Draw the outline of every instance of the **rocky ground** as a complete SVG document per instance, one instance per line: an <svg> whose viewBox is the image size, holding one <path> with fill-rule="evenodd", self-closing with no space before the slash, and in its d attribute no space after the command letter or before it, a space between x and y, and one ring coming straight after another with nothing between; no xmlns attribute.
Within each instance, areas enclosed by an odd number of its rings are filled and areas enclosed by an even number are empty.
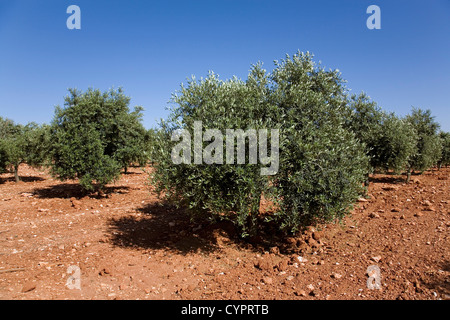
<svg viewBox="0 0 450 320"><path fill-rule="evenodd" d="M450 299L450 244L449 240L450 216L449 168L431 171L413 177L412 183L406 185L402 177L379 175L372 176L368 199L360 199L358 206L342 223L317 226L281 242L274 235L263 237L250 243L239 240L229 224L208 225L190 222L182 212L161 203L151 191L148 181L148 174L139 168L133 168L116 183L109 186L105 195L85 198L74 181L60 182L53 179L46 173L23 166L21 170L22 182L16 184L9 173L0 175L0 299L9 300L32 299L188 299L196 300L249 299L265 300L272 299L292 300L297 299L422 299L427 300Z"/></svg>

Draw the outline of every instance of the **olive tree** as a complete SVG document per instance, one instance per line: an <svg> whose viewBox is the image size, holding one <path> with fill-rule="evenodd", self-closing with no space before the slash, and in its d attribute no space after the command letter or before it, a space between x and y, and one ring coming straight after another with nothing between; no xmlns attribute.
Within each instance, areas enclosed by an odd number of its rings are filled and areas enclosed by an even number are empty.
<svg viewBox="0 0 450 320"><path fill-rule="evenodd" d="M351 96L349 103L349 112L347 116L346 125L365 146L366 153L369 158L369 167L367 172L367 176L377 170L392 170L396 173L400 173L408 167L408 164L415 151L417 137L413 127L410 123L398 117L393 113L388 113L382 109L364 93ZM368 179L366 179L366 184L368 183Z"/></svg>
<svg viewBox="0 0 450 320"><path fill-rule="evenodd" d="M162 122L157 132L152 157L155 169L153 179L157 191L166 199L178 205L184 205L192 216L215 219L227 219L233 221L242 231L243 235L250 233L259 212L259 205L262 193L266 187L267 178L260 174L261 165L255 164L251 165L247 162L240 164L226 163L223 158L215 163L194 163L194 157L203 156L203 152L195 153L194 139L187 141L186 156L192 159L184 163L174 164L172 152L178 141L172 141L178 131L184 130L186 134L194 138L195 121L202 121L201 132L203 137L208 129L217 130L223 133L228 129L253 129L266 128L267 124L263 115L268 113L269 105L266 95L267 88L265 87L266 75L262 74L259 69L254 69L246 82L235 78L225 81L220 80L213 72L207 78L196 81L194 77L173 96L172 101L175 106L167 120ZM211 142L201 140L201 150L205 149ZM230 143L231 139L225 138L222 143ZM236 151L233 140L233 156ZM246 147L250 144L246 139ZM250 157L247 152L246 161Z"/></svg>
<svg viewBox="0 0 450 320"><path fill-rule="evenodd" d="M26 125L16 124L12 121L7 119L0 119L0 165L3 169L3 172L8 166L13 171L16 183L20 181L19 168L22 163L26 163L32 166L39 166L45 163L45 145L43 142L47 134L46 126L40 126L35 123L29 123Z"/></svg>
<svg viewBox="0 0 450 320"><path fill-rule="evenodd" d="M421 110L423 109L413 107L411 113L406 116L406 121L409 122L415 131L417 136L415 153L414 153L409 162L408 173L408 182L410 177L411 172L416 171L422 172L437 164L441 156L442 146L438 133L439 125L431 114L431 110Z"/></svg>
<svg viewBox="0 0 450 320"><path fill-rule="evenodd" d="M450 133L448 132L440 132L439 136L441 140L442 147L442 151L441 156L438 162L440 168L443 166L448 166L450 163Z"/></svg>
<svg viewBox="0 0 450 320"><path fill-rule="evenodd" d="M84 92L74 89L70 89L63 108L57 106L50 130L51 142L50 154L51 158L51 172L61 180L78 179L81 186L87 191L100 190L107 184L119 178L121 169L125 169L134 161L138 161L142 155L143 150L142 145L145 132L141 122L142 108L137 106L132 112L129 108L130 98L125 95L122 89L112 89L102 93L99 89L89 89Z"/></svg>
<svg viewBox="0 0 450 320"><path fill-rule="evenodd" d="M17 132L17 127L12 120L8 119L4 119L3 117L0 117L0 173L4 173L7 169L8 163L8 155L6 151L6 142L5 140L10 137Z"/></svg>
<svg viewBox="0 0 450 320"><path fill-rule="evenodd" d="M313 223L317 221L324 222L342 219L350 210L355 200L365 192L362 185L368 165L368 161L363 145L356 138L354 133L345 127L347 104L347 90L339 70L327 70L313 61L313 55L308 53L298 53L292 57L288 56L280 62L276 61L276 66L271 77L270 100L276 107L271 115L274 123L280 123L280 171L273 179L274 194L280 209L274 216L281 228L293 232L300 226Z"/></svg>
<svg viewBox="0 0 450 320"><path fill-rule="evenodd" d="M374 146L375 153L374 158L375 168L383 169L386 171L391 170L395 173L402 173L407 169L409 161L415 152L417 139L416 133L411 125L406 121L398 117L393 113L385 113L380 127L380 131Z"/></svg>
<svg viewBox="0 0 450 320"><path fill-rule="evenodd" d="M328 221L341 218L348 212L354 202L364 191L362 183L367 165L367 158L362 144L357 141L354 134L343 126L346 103L346 90L338 71L326 71L315 64L310 53L299 53L276 64L272 74L263 69L261 64L253 65L246 81L235 78L224 81L212 73L200 80L192 79L173 95L171 115L161 123L154 149L155 171L153 175L153 182L161 196L179 205L184 205L192 215L217 219L227 219L232 221L240 228L242 237L256 232L260 219L260 201L263 196L274 202L276 213L265 218L275 221L282 230L294 231L303 225L318 220ZM240 155L239 145L234 143L234 137L224 134L228 130L244 132L245 161L227 162L224 158ZM265 129L269 134L264 141L264 153L259 150L260 162L254 160L251 151L254 146L251 133L260 132ZM277 161L276 170L268 174L261 174L268 164L261 155ZM196 124L201 123L200 148L195 147ZM194 161L202 155L211 156L215 160L208 163ZM173 152L182 154L187 161L174 162ZM214 137L207 135L208 131L217 133Z"/></svg>

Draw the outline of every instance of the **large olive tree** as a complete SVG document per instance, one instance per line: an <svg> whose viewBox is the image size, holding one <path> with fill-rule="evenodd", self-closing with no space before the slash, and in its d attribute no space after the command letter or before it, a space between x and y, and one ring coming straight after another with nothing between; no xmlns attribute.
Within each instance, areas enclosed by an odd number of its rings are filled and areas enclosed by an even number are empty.
<svg viewBox="0 0 450 320"><path fill-rule="evenodd" d="M192 79L173 96L173 109L167 120L161 123L161 130L154 148L155 171L152 179L161 195L179 205L185 205L193 215L231 220L240 228L242 236L257 231L261 196L274 201L276 212L267 218L276 221L282 230L295 231L302 225L318 220L328 221L343 217L349 210L356 199L364 192L362 182L368 164L363 145L357 141L353 133L343 126L347 109L346 89L338 71L328 71L315 64L311 54L300 53L276 63L274 71L268 74L259 64L252 67L246 81L234 78L222 82L213 72L208 77L198 80ZM240 145L234 143L234 136L225 135L228 129L247 134L245 141L245 161L228 162L228 157L242 155ZM255 141L256 134L265 130L268 134L267 139ZM176 155L183 154L185 161L174 161L174 150ZM200 127L200 148L195 146L196 136ZM259 162L250 151L258 149L262 144L263 148L258 150ZM215 161L197 161L202 155ZM207 134L209 129L216 133L215 138Z"/></svg>

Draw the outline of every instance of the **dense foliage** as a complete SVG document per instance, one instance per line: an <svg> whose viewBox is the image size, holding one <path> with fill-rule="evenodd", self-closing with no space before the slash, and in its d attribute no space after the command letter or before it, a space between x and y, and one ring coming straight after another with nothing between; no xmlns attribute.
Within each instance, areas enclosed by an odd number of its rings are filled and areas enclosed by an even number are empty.
<svg viewBox="0 0 450 320"><path fill-rule="evenodd" d="M45 145L45 141L48 136L47 126L40 126L34 123L30 123L26 125L15 124L14 122L8 119L0 118L0 171L5 171L9 166L14 174L16 182L20 181L19 170L19 166L25 162L32 166L39 166L43 164L46 158Z"/></svg>
<svg viewBox="0 0 450 320"><path fill-rule="evenodd" d="M448 132L440 132L439 136L441 141L442 146L442 150L441 157L438 162L440 168L442 166L446 166L450 165L450 133Z"/></svg>
<svg viewBox="0 0 450 320"><path fill-rule="evenodd" d="M422 172L437 164L437 163L441 157L442 147L442 142L438 135L439 125L431 114L431 110L423 110L419 108L413 108L411 113L407 115L406 119L414 129L416 134L416 148L414 153L409 162L409 172L414 171Z"/></svg>
<svg viewBox="0 0 450 320"><path fill-rule="evenodd" d="M141 123L142 107L137 107L131 113L128 106L131 99L123 94L122 89L112 90L102 93L98 90L89 89L85 93L71 88L69 94L65 99L65 108L56 107L54 119L51 126L51 145L50 152L52 173L62 180L78 178L82 187L89 191L102 188L119 177L121 169L125 169L133 162L142 162L145 157L144 139L146 131Z"/></svg>
<svg viewBox="0 0 450 320"><path fill-rule="evenodd" d="M349 105L350 111L347 117L346 125L365 146L366 153L369 158L370 167L368 169L367 175L377 170L381 170L385 171L392 170L398 174L407 169L409 161L415 152L416 144L416 135L411 124L392 113L388 113L384 111L364 93L357 96L355 95L351 97Z"/></svg>
<svg viewBox="0 0 450 320"><path fill-rule="evenodd" d="M222 82L214 73L199 81L193 79L174 96L173 101L175 105L168 120L160 125L164 134L159 137L156 149L154 181L158 191L179 205L186 204L193 214L231 220L241 228L243 235L254 232L257 226L261 196L274 200L278 211L268 218L276 221L283 230L294 231L302 224L318 219L327 221L343 217L357 197L363 193L362 182L368 164L363 147L355 138L353 133L343 127L346 104L345 87L338 71L326 71L313 62L312 55L300 53L276 63L275 69L270 75L258 65L253 66L246 82L235 78ZM203 129L212 128L223 132L227 129L279 130L279 150L272 149L274 141L268 138L272 157L279 156L278 171L273 175L261 175L261 168L268 167L260 162L252 163L247 153L245 163L239 164L173 163L171 153L176 143L168 138L183 128L193 136L194 121L202 121ZM189 140L190 158L195 158L193 142ZM250 150L250 140L245 147ZM210 144L203 142L203 149ZM233 151L238 154L237 145Z"/></svg>
<svg viewBox="0 0 450 320"><path fill-rule="evenodd" d="M102 92L90 88L84 92L71 88L63 107L56 107L52 125L20 124L0 117L0 173L10 170L19 182L19 168L22 163L50 167L52 174L62 180L77 179L86 191L100 190L118 178L132 164L143 166L149 162L153 165L152 181L158 194L168 201L186 208L192 217L231 220L239 229L242 236L255 234L262 223L272 221L285 232L294 232L305 225L342 219L348 213L356 199L364 194L370 173L378 171L407 172L409 177L413 171L422 172L437 164L441 166L450 164L450 134L441 131L430 110L413 109L404 119L384 111L364 93L350 96L338 70L327 70L315 63L311 54L300 52L275 63L274 69L269 73L259 64L252 66L246 81L234 77L224 81L212 72L205 78L191 80L173 95L171 112L158 128L146 130L142 124L142 107L129 108L130 100L121 89ZM273 203L271 212L261 216L260 205L262 198Z"/></svg>

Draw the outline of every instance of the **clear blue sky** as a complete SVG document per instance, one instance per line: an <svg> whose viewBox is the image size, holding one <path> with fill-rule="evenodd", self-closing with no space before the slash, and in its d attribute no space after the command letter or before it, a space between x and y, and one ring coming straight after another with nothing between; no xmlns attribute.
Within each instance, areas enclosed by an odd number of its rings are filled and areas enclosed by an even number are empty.
<svg viewBox="0 0 450 320"><path fill-rule="evenodd" d="M84 90L91 87L103 90L121 86L131 98L131 105L142 105L145 109L144 126L153 127L157 120L167 116L166 105L173 92L192 75L200 78L212 70L224 80L234 75L245 79L251 64L261 61L269 72L273 67L273 60L279 60L300 50L313 52L326 68L339 69L354 93L364 91L384 109L402 116L410 112L412 106L431 110L444 131L450 131L450 0L444 0L329 0L310 1L240 0L175 1L75 0L0 0L0 115L22 123L30 122L49 123L53 117L54 105L62 105L68 88L74 87ZM376 3L381 9L381 30L370 30L366 27L367 7ZM67 7L74 4L81 8L81 30L70 30L66 28Z"/></svg>

